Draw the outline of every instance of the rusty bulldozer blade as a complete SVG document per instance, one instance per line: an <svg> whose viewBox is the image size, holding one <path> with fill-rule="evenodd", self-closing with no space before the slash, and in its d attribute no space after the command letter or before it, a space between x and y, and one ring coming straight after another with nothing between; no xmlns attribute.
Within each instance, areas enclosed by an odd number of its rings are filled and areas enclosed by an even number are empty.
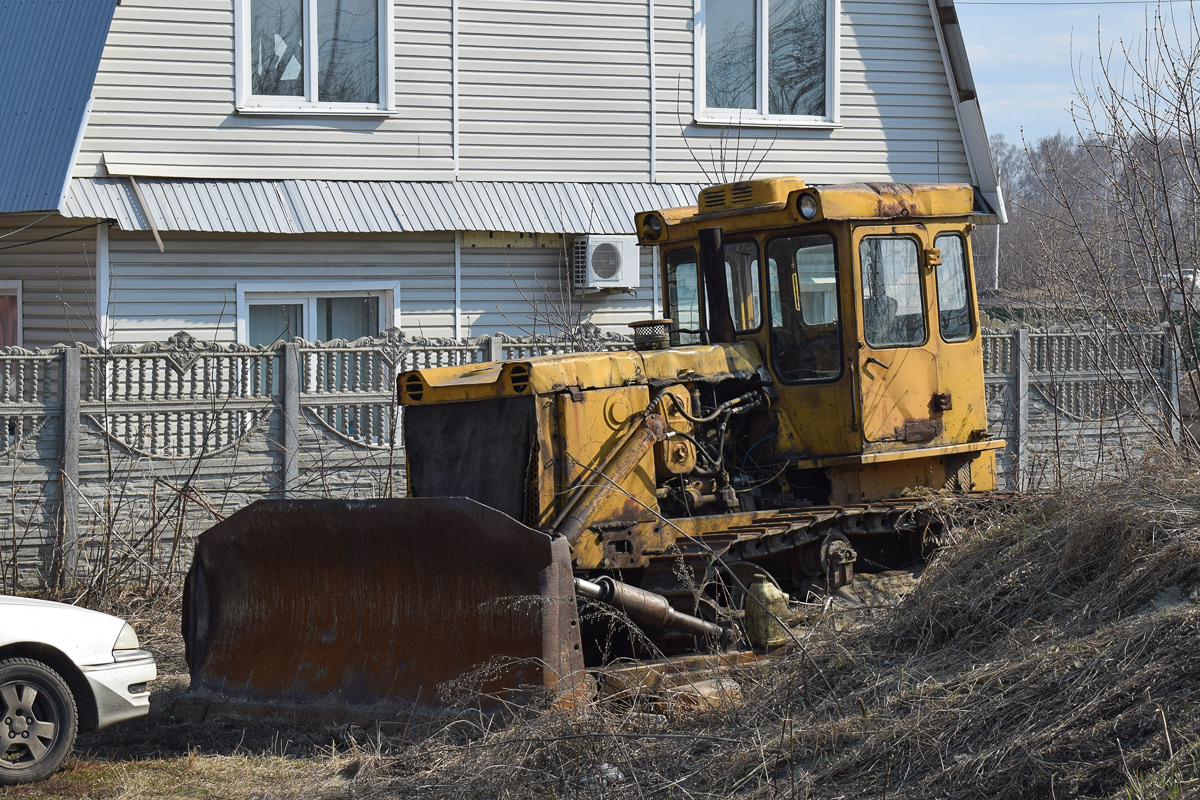
<svg viewBox="0 0 1200 800"><path fill-rule="evenodd" d="M528 528L502 513L465 498L361 500L258 501L200 535L185 588L183 629L192 682L181 713L199 719L219 710L256 714L290 714L312 720L373 722L398 719L415 708L440 705L439 686L475 671L480 697L517 699L532 690L573 691L583 679L583 665L568 543Z"/></svg>

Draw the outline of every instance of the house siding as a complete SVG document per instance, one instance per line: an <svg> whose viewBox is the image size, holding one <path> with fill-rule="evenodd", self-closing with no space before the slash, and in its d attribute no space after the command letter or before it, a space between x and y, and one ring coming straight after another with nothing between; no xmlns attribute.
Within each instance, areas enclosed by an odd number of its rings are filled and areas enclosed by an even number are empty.
<svg viewBox="0 0 1200 800"><path fill-rule="evenodd" d="M55 344L76 342L94 344L96 340L95 288L97 235L94 226L72 233L67 233L88 223L80 220L67 220L57 216L10 214L0 216L0 249L0 270L0 279L21 281L23 320L23 347L30 349L44 348Z"/></svg>
<svg viewBox="0 0 1200 800"><path fill-rule="evenodd" d="M411 333L432 336L453 336L453 238L444 234L402 236L358 235L352 238L324 236L280 236L164 237L165 252L160 253L151 237L114 233L110 240L110 284L113 299L109 307L109 324L114 344L162 340L183 329L200 339L228 342L236 341L237 283L275 282L281 292L306 282L355 281L374 283L399 295L400 326Z"/></svg>
<svg viewBox="0 0 1200 800"><path fill-rule="evenodd" d="M486 0L459 0L459 172L453 170L450 3L395 0L397 114L391 118L243 116L234 110L233 3L228 0L126 0L118 7L97 79L93 111L75 173L81 177L104 175L104 155L112 172L171 177L322 178L349 180L447 180L650 181L651 107L646 0L531 0L518 9ZM704 182L756 174L800 174L815 182L875 179L969 181L965 152L927 0L841 0L841 128L833 130L708 127L690 124L693 70L692 0L655 0L657 181Z"/></svg>
<svg viewBox="0 0 1200 800"><path fill-rule="evenodd" d="M400 317L396 324L412 336L449 337L454 336L454 237L447 235L272 236L166 237L162 254L148 235L114 233L110 239L110 286L109 327L113 344L163 340L183 329L200 339L227 342L236 341L237 283L277 283L281 292L307 282L348 281L375 283L399 293ZM651 250L641 254L641 287L635 294L605 292L578 297L566 290L563 247L467 247L460 252L463 337L504 332L513 335L561 333L563 322L589 321L611 330L622 331L628 322L653 316L653 267Z"/></svg>
<svg viewBox="0 0 1200 800"><path fill-rule="evenodd" d="M628 334L627 323L662 315L654 310L652 249L641 248L640 287L632 293L609 291L580 295L571 292L565 265L567 251L560 247L536 248L465 248L461 251L463 328L471 336L501 332L516 336L539 335L561 335L581 322L589 322L609 331Z"/></svg>

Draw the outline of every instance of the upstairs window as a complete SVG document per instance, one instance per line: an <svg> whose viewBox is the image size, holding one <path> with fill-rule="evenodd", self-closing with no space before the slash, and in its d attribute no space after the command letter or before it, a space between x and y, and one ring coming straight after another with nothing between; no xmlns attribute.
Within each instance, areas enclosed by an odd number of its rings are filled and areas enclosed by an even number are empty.
<svg viewBox="0 0 1200 800"><path fill-rule="evenodd" d="M816 126L836 124L837 57L836 28L839 0L697 0L696 85L697 121L725 124L810 125Z"/></svg>
<svg viewBox="0 0 1200 800"><path fill-rule="evenodd" d="M238 56L237 101L238 110L266 113L364 113L389 111L393 107L392 0L238 0L237 47Z"/></svg>

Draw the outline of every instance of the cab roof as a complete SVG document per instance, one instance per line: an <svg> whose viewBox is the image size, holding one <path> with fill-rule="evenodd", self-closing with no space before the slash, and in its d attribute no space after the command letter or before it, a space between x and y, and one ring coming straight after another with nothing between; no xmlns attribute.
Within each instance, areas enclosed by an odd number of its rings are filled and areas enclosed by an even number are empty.
<svg viewBox="0 0 1200 800"><path fill-rule="evenodd" d="M893 220L898 221L971 216L974 206L974 191L969 184L857 183L809 186L799 177L787 176L716 185L700 190L696 205L645 212L636 216L639 243L646 245L693 238L699 229L718 225L732 230L792 226L828 220ZM798 204L806 195L816 202L812 217L803 215Z"/></svg>

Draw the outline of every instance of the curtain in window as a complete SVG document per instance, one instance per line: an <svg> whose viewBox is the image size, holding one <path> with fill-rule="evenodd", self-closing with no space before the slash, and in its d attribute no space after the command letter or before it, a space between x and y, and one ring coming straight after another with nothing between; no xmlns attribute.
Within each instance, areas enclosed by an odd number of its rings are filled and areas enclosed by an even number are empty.
<svg viewBox="0 0 1200 800"><path fill-rule="evenodd" d="M379 297L334 297L332 298L318 298L316 306L316 323L317 339L321 341L340 339L351 341L364 337L378 335L380 329L379 320Z"/></svg>
<svg viewBox="0 0 1200 800"><path fill-rule="evenodd" d="M0 348L18 345L19 332L18 328L17 297L13 295L0 295Z"/></svg>
<svg viewBox="0 0 1200 800"><path fill-rule="evenodd" d="M247 337L249 345L271 345L278 341L291 341L294 337L304 337L303 320L303 304L257 304L248 306Z"/></svg>

